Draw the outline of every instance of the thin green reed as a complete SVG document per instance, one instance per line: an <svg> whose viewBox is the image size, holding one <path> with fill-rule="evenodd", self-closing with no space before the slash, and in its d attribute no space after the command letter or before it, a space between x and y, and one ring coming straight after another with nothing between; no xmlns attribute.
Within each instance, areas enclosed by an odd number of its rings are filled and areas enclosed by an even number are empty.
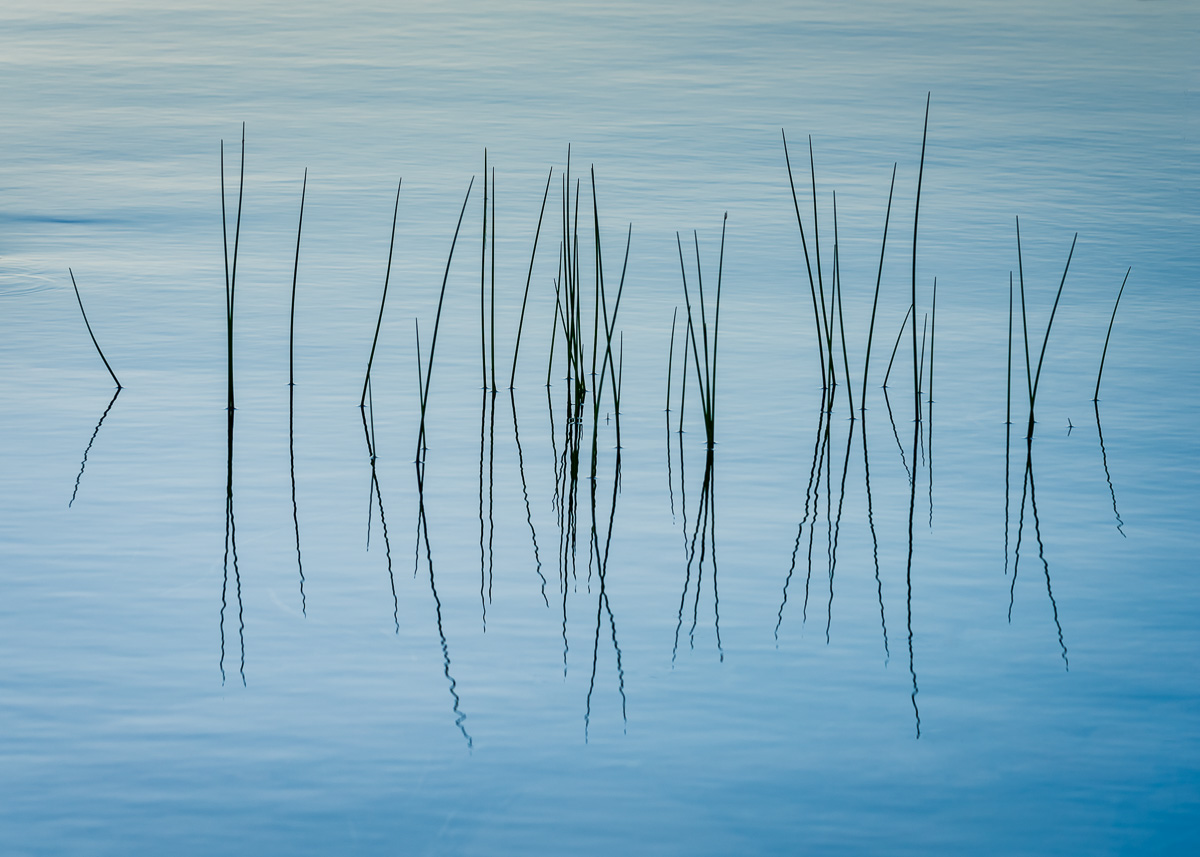
<svg viewBox="0 0 1200 857"><path fill-rule="evenodd" d="M1028 436L1032 438L1034 421L1034 408L1047 346L1054 319L1064 286L1076 242L1079 234L1075 233L1068 257L1048 322L1042 345L1036 370L1030 400L1030 415L1028 427Z"/></svg>
<svg viewBox="0 0 1200 857"><path fill-rule="evenodd" d="M73 271L69 268L69 273L78 303L88 332L99 355L114 381L118 390L123 389L111 366L105 357L100 347L88 320L82 302L79 290L73 275Z"/></svg>
<svg viewBox="0 0 1200 857"><path fill-rule="evenodd" d="M482 388L487 389L488 381L487 348L485 314L485 281L487 254L487 226L489 197L488 192L488 166L487 151L486 146L484 150L483 175L481 250L479 298Z"/></svg>
<svg viewBox="0 0 1200 857"><path fill-rule="evenodd" d="M553 167L551 167L548 176L539 215L526 281L519 320L511 372L509 389L514 389L515 381L521 336L534 265L546 203L548 198L548 193L553 173ZM553 336L552 338L551 348L553 348Z"/></svg>
<svg viewBox="0 0 1200 857"><path fill-rule="evenodd" d="M833 196L834 234L834 256L833 293L836 298L836 306L838 318L839 334L841 340L847 395L851 421L853 422L856 417L853 405L852 386L850 380L848 361L848 352L845 334L842 289L840 266L840 255L837 211L836 200L836 191Z"/></svg>
<svg viewBox="0 0 1200 857"><path fill-rule="evenodd" d="M304 172L298 224L291 296L289 328L289 386L294 386L294 341L296 297L301 237L306 193L307 173L307 167Z"/></svg>
<svg viewBox="0 0 1200 857"><path fill-rule="evenodd" d="M1013 311L1014 307L1013 276L1010 270L1009 299L1007 365L1006 378L1007 382L1006 401L1006 425L1011 425L1012 353Z"/></svg>
<svg viewBox="0 0 1200 857"><path fill-rule="evenodd" d="M457 241L474 181L472 176L461 208L448 257L440 293L431 340L430 351L425 372L424 382L420 390L419 404L420 410L420 420L417 447L417 461L421 460L422 453L425 448L426 430L425 422L437 340L449 273Z"/></svg>
<svg viewBox="0 0 1200 857"><path fill-rule="evenodd" d="M817 284L820 300L828 364L826 369L827 385L830 389L836 388L835 361L833 350L832 307L827 308L823 284L823 278L820 251L819 230L819 221L817 207L817 194L815 182L815 161L811 135L809 135L810 168L814 221L813 227L814 235L814 243L817 271ZM828 407L832 410L832 396Z"/></svg>
<svg viewBox="0 0 1200 857"><path fill-rule="evenodd" d="M1028 344L1028 326L1024 292L1023 271L1018 220L1017 225L1018 253L1019 266L1022 270L1021 277L1021 288L1023 323L1025 338L1027 373L1027 381L1029 385L1029 399L1030 409L1027 430L1027 438L1033 438L1036 396L1040 381L1040 377L1050 333L1060 300L1079 233L1075 234L1059 285L1043 339L1036 371L1031 374L1031 368Z"/></svg>
<svg viewBox="0 0 1200 857"><path fill-rule="evenodd" d="M866 393L869 367L869 363L878 303L887 237L890 220L890 212L893 196L897 165L894 163L887 207L883 237L881 244L881 252L867 341L862 388L862 394L860 398L860 409L865 410Z"/></svg>
<svg viewBox="0 0 1200 857"><path fill-rule="evenodd" d="M1118 306L1131 270L1131 266L1127 271L1122 283L1116 299L1107 332L1101 358L1094 395L1093 402L1098 402L1098 397L1103 369L1108 346Z"/></svg>
<svg viewBox="0 0 1200 857"><path fill-rule="evenodd" d="M812 300L819 352L819 359L823 378L825 373L824 341L818 304L817 292L807 243L800 214L787 145L786 136L781 129L789 181L795 212L803 249Z"/></svg>
<svg viewBox="0 0 1200 857"><path fill-rule="evenodd" d="M245 125L243 121L242 129L238 203L236 219L232 265L230 264L226 206L223 140L220 145L220 166L223 238L224 246L227 322L227 407L231 412L234 408L234 308L237 262L240 237L240 224L242 209L244 182L245 144Z"/></svg>
<svg viewBox="0 0 1200 857"><path fill-rule="evenodd" d="M937 278L935 277L933 281L933 288L930 325L930 337L929 344L930 348L929 363L929 383L927 404L933 405L934 356L936 329L936 307L937 285Z"/></svg>
<svg viewBox="0 0 1200 857"><path fill-rule="evenodd" d="M491 389L493 393L497 392L497 387L495 373L496 360L495 351L496 344L495 327L495 317L496 279L495 275L497 235L496 223L495 186L495 167L492 167L492 203L491 207L492 233L490 276L490 322L489 326L490 346L490 363Z"/></svg>
<svg viewBox="0 0 1200 857"><path fill-rule="evenodd" d="M697 324L694 317L686 275L686 268L682 254L681 240L677 232L677 248L679 253L686 308L688 317L688 337L691 342L706 434L706 444L711 449L715 444L715 396L717 368L716 359L719 337L720 300L723 276L723 260L727 219L727 213L723 216L718 272L718 280L713 331L710 345L697 234L694 230L694 239L697 269L697 283L700 335L704 342L703 366L701 362L700 350L697 344Z"/></svg>
<svg viewBox="0 0 1200 857"><path fill-rule="evenodd" d="M913 305L910 304L902 321L885 374L885 378L881 387L886 390L887 385L898 348L903 336L904 330L908 320L909 314L913 313Z"/></svg>
<svg viewBox="0 0 1200 857"><path fill-rule="evenodd" d="M365 407L372 366L379 338L390 278L398 213L398 205L402 183L402 179L400 179L397 186L387 264L385 274L385 279L377 322L365 375L362 393L360 400L360 409Z"/></svg>
<svg viewBox="0 0 1200 857"><path fill-rule="evenodd" d="M673 312L668 355L668 369L666 389L666 403L665 412L670 413L672 371L675 334L678 311L677 305Z"/></svg>
<svg viewBox="0 0 1200 857"><path fill-rule="evenodd" d="M911 285L911 303L914 308L911 325L913 353L914 401L915 420L920 423L922 412L920 397L920 375L921 367L918 361L916 328L917 258L917 248L920 198L923 179L923 169L925 157L931 93L927 93L927 100L923 132L919 171L914 210L913 244L911 264L912 268Z"/></svg>

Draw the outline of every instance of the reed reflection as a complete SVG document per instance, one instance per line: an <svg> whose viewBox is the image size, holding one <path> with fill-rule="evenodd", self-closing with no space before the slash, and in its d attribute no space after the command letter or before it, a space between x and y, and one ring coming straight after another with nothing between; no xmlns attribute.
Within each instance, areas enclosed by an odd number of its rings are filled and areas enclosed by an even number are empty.
<svg viewBox="0 0 1200 857"><path fill-rule="evenodd" d="M547 580L542 571L542 564L532 512L527 481L526 477L523 452L521 442L514 389L510 387L510 403L513 422L514 439L517 456L518 469L520 477L527 524L530 530L536 572L541 582L540 590L544 603L549 606L546 590Z"/></svg>
<svg viewBox="0 0 1200 857"><path fill-rule="evenodd" d="M398 611L398 597L396 588L389 534L377 467L377 445L374 423L373 393L371 380L368 376L366 383L366 408L360 408L370 467L369 500L367 523L367 550L370 551L370 537L374 503L378 503L380 527L384 541L386 566L393 603L393 618L395 633L399 634Z"/></svg>
<svg viewBox="0 0 1200 857"><path fill-rule="evenodd" d="M473 739L465 727L467 716L461 709L461 700L457 690L457 684L451 672L451 658L443 623L442 604L437 588L426 511L424 491L425 461L416 461L414 464L416 479L418 510L417 530L418 534L418 557L423 544L431 594L434 601L436 626L443 657L443 672L448 684L456 726L466 740L468 748L473 747Z"/></svg>
<svg viewBox="0 0 1200 857"><path fill-rule="evenodd" d="M1117 529L1123 538L1127 537L1123 529L1124 522L1118 509L1115 491L1108 465L1108 461L1101 423L1098 401L1094 400L1093 402L1103 467L1110 494L1114 516L1117 522Z"/></svg>
<svg viewBox="0 0 1200 857"><path fill-rule="evenodd" d="M1034 533L1038 550L1038 558L1042 564L1048 600L1050 605L1064 667L1069 671L1069 659L1056 601L1053 593L1050 569L1042 537L1036 499L1033 456L1033 438L1027 438L1026 447L1027 454L1024 468L1023 483L1016 544L1014 552L1013 573L1010 584L1010 600L1008 610L1008 620L1011 624L1015 598L1015 589L1017 581L1021 551L1024 536L1025 510L1028 504L1034 526Z"/></svg>
<svg viewBox="0 0 1200 857"><path fill-rule="evenodd" d="M724 654L720 628L720 606L716 541L716 514L714 452L711 447L706 447L704 472L701 487L701 495L690 532L687 524L686 501L684 511L685 558L685 576L680 598L672 652L672 663L676 662L689 594L691 597L691 615L688 636L689 649L694 649L695 633L698 623L700 597L704 582L704 572L706 560L712 577L714 631L719 660L723 662ZM681 436L680 443L681 468L683 459L683 442Z"/></svg>
<svg viewBox="0 0 1200 857"><path fill-rule="evenodd" d="M585 706L585 742L587 738L590 726L591 707L598 669L600 640L604 619L608 620L611 641L615 657L623 725L627 726L627 702L624 685L624 674L621 649L618 640L616 623L607 588L607 575L617 502L619 496L620 452L619 447L615 455L611 497L603 542L601 546L597 498L597 478L590 479L591 530L589 539L591 557L595 562L598 587L595 626L593 640L591 672Z"/></svg>
<svg viewBox="0 0 1200 857"><path fill-rule="evenodd" d="M88 458L90 452L100 431L101 426L111 410L123 388L119 386L115 389L112 397L102 413L96 425L82 456L80 469L77 475L68 508L72 507L77 496Z"/></svg>
<svg viewBox="0 0 1200 857"><path fill-rule="evenodd" d="M226 639L225 622L230 590L230 574L232 570L232 582L237 614L238 629L239 673L243 686L246 686L245 665L245 628L241 581L237 555L233 473L235 411L230 407L227 412L227 453L225 521L225 539L222 592L219 624L220 632L220 656L219 665L223 685L226 679Z"/></svg>

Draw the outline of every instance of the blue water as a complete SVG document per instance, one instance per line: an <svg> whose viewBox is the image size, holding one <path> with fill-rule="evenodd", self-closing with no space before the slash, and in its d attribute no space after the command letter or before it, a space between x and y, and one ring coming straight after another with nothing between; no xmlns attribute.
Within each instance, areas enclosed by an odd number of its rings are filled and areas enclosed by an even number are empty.
<svg viewBox="0 0 1200 857"><path fill-rule="evenodd" d="M6 854L1193 854L1200 845L1200 620L1193 533L1200 504L1197 89L1200 12L1166 1L1054 4L711 4L272 4L7 4L0 12L0 398L0 851ZM548 398L545 383L568 143L581 194L582 277L591 290L593 165L607 289L616 286L628 224L633 227L618 328L624 335L619 476L611 389L601 401L592 480L592 408L584 408L574 561L562 478L566 390L560 338ZM834 199L850 374L857 408L890 176L898 166L864 418L850 422L844 383L825 421L811 303L779 131L786 130L806 230L812 223L807 141L812 134L825 282L832 272ZM699 243L709 291L728 211L711 496L693 366L679 435L680 352L675 352L671 414L664 415L672 312L684 313L676 234ZM911 294L913 217L926 95L931 92L917 257L919 335L938 280L933 392L914 444L912 339L902 340L886 398L879 386ZM1005 429L1009 271L1018 272L1014 218L1019 216L1034 364L1074 234L1079 233L1040 380L1035 441L1026 447L1025 363L1018 315L1011 432ZM233 189L244 120L247 163L236 298L236 424L228 448L219 142ZM495 170L498 395L480 393L479 290L483 149ZM415 465L419 400L413 318L426 356L454 224L472 175L476 179L450 275L431 389L421 495ZM402 178L395 258L373 375L374 472L358 404L382 290L396 183ZM292 445L289 451L288 316L301 177L309 169L298 283ZM507 379L542 191L554 167L512 398ZM72 267L97 336L124 387L117 399L73 300ZM1096 407L1091 400L1113 299L1129 267ZM226 476L232 459L237 565L226 558Z"/></svg>

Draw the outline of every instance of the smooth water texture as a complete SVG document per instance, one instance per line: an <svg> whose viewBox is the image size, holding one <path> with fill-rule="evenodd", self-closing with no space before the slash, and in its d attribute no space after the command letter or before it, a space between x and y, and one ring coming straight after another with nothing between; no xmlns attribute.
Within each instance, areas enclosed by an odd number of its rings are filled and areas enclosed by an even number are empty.
<svg viewBox="0 0 1200 857"><path fill-rule="evenodd" d="M1194 534L1200 501L1197 86L1200 13L1186 2L1052 4L519 3L283 4L6 3L0 11L0 366L0 797L0 851L6 854L1193 854L1200 846L1200 607ZM609 310L630 248L612 347L621 360L619 415L611 383L571 421L555 295L568 144L590 371L597 219ZM685 368L681 247L694 303L698 245L710 326L725 213L714 454L707 456L693 351ZM833 411L823 416L819 342L780 131L786 132L807 246L833 289L835 199L842 312L833 338L839 383ZM219 148L223 139L231 243L243 120L247 151L235 297L235 420L229 424ZM1074 234L1079 233L1039 379L1035 439L1025 443L1028 397L1018 288L1008 427L1009 276L1024 276L1033 372ZM481 389L480 278L485 146L494 211L496 394ZM880 387L912 294L914 221L926 94L931 93L916 256L917 350L925 349L920 422L914 421L913 330L906 325L886 392ZM451 236L474 176L437 335L421 470L416 467L420 393L414 318L426 369ZM358 408L383 290L396 185L401 179L395 248L367 408ZM860 412L863 369L893 163L897 172L864 405ZM302 176L308 170L295 314L295 387L289 387L289 314ZM82 323L67 269L72 268L99 344L124 386L118 397ZM1117 290L1131 266L1107 353L1099 403L1092 393ZM554 168L535 260L529 268L546 176ZM811 134L820 234L814 234L808 138ZM513 391L508 389L518 324L523 335Z"/></svg>

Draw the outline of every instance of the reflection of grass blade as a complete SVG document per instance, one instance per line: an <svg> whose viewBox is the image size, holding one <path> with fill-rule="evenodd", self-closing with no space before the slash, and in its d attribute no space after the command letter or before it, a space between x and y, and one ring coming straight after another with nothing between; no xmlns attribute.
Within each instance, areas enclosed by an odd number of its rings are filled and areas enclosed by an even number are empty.
<svg viewBox="0 0 1200 857"><path fill-rule="evenodd" d="M1103 466L1112 501L1112 505L1117 523L1117 528L1122 537L1126 537L1123 528L1124 523L1119 512L1115 495L1115 491L1107 462L1107 456L1103 436L1098 405L1098 401L1094 400L1094 407Z"/></svg>
<svg viewBox="0 0 1200 857"><path fill-rule="evenodd" d="M1098 396L1105 359L1115 317L1119 303L1131 269L1131 266L1127 271L1120 288L1114 307L1107 332L1099 368L1093 401L1098 401Z"/></svg>
<svg viewBox="0 0 1200 857"><path fill-rule="evenodd" d="M80 470L76 479L73 492L68 505L69 509L76 498L87 461L88 456L103 423L122 389L119 385L98 421L96 426L82 457Z"/></svg>

